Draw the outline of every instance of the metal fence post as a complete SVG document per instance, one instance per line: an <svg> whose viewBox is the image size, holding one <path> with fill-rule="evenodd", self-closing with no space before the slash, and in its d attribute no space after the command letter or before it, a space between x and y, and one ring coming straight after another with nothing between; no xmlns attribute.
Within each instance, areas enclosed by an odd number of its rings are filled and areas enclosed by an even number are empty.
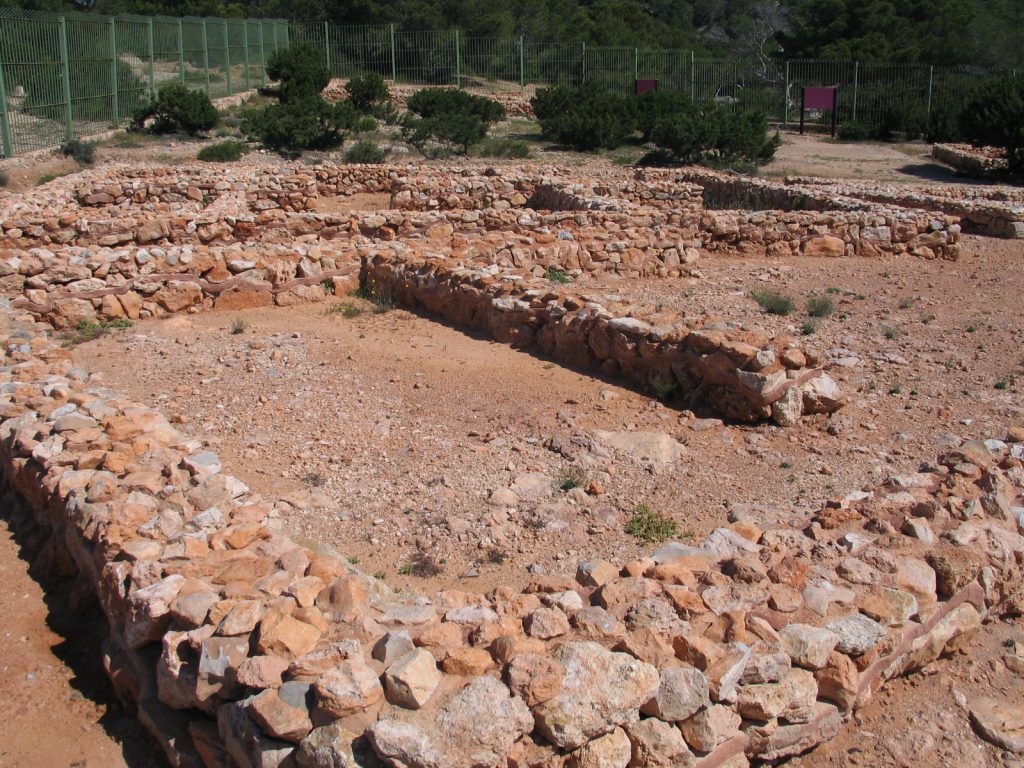
<svg viewBox="0 0 1024 768"><path fill-rule="evenodd" d="M64 102L66 138L70 141L73 137L72 105L71 98L68 45L67 38L67 28L65 15L61 15L59 19L59 46L62 68L62 79Z"/></svg>
<svg viewBox="0 0 1024 768"><path fill-rule="evenodd" d="M227 22L225 19L223 27L223 38L225 50L226 91L226 94L229 95L233 93L231 81L231 67L229 41L228 28Z"/></svg>
<svg viewBox="0 0 1024 768"><path fill-rule="evenodd" d="M260 67L261 74L260 78L262 86L266 84L266 60L264 44L264 29L265 23L261 20L259 24L259 40L261 69Z"/></svg>
<svg viewBox="0 0 1024 768"><path fill-rule="evenodd" d="M248 31L249 24L248 19L242 19L243 35L244 57L246 91L250 90L251 86L250 81L250 65L249 54Z"/></svg>
<svg viewBox="0 0 1024 768"><path fill-rule="evenodd" d="M390 49L391 65L392 81L397 83L397 72L396 51L395 30L394 23L390 25Z"/></svg>
<svg viewBox="0 0 1024 768"><path fill-rule="evenodd" d="M454 30L455 39L456 78L456 87L462 87L461 70L461 61L460 50L459 29Z"/></svg>
<svg viewBox="0 0 1024 768"><path fill-rule="evenodd" d="M585 83L586 79L586 44L584 41L582 44L581 67L581 85Z"/></svg>
<svg viewBox="0 0 1024 768"><path fill-rule="evenodd" d="M785 63L784 99L783 122L784 125L788 124L789 106L790 78L790 64L788 60Z"/></svg>
<svg viewBox="0 0 1024 768"><path fill-rule="evenodd" d="M177 21L177 39L179 59L179 71L180 83L185 84L184 51L184 46L182 24L180 17Z"/></svg>
<svg viewBox="0 0 1024 768"><path fill-rule="evenodd" d="M117 72L117 54L116 39L115 20L112 16L109 20L109 32L111 55L112 108L112 124L116 127L119 123L118 81Z"/></svg>
<svg viewBox="0 0 1024 768"><path fill-rule="evenodd" d="M326 65L330 76L333 76L331 65L330 39L329 30L329 23L326 21L323 22L324 33L325 49Z"/></svg>
<svg viewBox="0 0 1024 768"><path fill-rule="evenodd" d="M926 113L930 118L932 103L933 83L934 67L929 65L928 95L927 93L927 108Z"/></svg>
<svg viewBox="0 0 1024 768"><path fill-rule="evenodd" d="M855 61L854 64L853 99L852 110L852 116L851 121L856 123L857 117L858 94L859 80L859 61Z"/></svg>
<svg viewBox="0 0 1024 768"><path fill-rule="evenodd" d="M203 17L202 32L203 58L206 88L206 92L209 97L211 87L209 67L209 45L207 23L207 19Z"/></svg>
<svg viewBox="0 0 1024 768"><path fill-rule="evenodd" d="M639 59L638 48L634 48L634 82L639 80Z"/></svg>
<svg viewBox="0 0 1024 768"><path fill-rule="evenodd" d="M153 28L153 19L149 17L147 25L147 30L149 62L149 87L151 94L155 94L155 50Z"/></svg>
<svg viewBox="0 0 1024 768"><path fill-rule="evenodd" d="M9 119L8 112L8 106L6 88L3 73L2 65L0 65L0 141L2 141L3 156L6 158L12 157L13 153Z"/></svg>
<svg viewBox="0 0 1024 768"><path fill-rule="evenodd" d="M520 36L519 43L519 54L520 76L520 81L521 93L525 87L525 72L524 63L525 59L524 54L524 41L523 36Z"/></svg>
<svg viewBox="0 0 1024 768"><path fill-rule="evenodd" d="M693 50L691 50L690 61L691 97L691 101L696 101L696 83L695 60L695 55Z"/></svg>

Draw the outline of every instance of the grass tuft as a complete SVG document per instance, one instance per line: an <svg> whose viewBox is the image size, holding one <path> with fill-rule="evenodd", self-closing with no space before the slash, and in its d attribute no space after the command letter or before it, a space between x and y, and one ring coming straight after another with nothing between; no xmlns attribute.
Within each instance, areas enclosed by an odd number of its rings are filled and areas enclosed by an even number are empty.
<svg viewBox="0 0 1024 768"><path fill-rule="evenodd" d="M636 508L632 517L625 527L625 532L644 543L657 543L677 535L677 525L673 520L655 511L642 502Z"/></svg>
<svg viewBox="0 0 1024 768"><path fill-rule="evenodd" d="M750 291L750 297L756 301L765 311L771 314L783 316L790 314L794 308L794 303L791 298L779 292L772 289L754 289Z"/></svg>

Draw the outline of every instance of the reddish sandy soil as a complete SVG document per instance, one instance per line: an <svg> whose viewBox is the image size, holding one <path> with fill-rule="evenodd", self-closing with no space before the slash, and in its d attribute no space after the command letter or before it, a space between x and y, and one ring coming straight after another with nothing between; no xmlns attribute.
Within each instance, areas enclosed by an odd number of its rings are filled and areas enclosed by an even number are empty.
<svg viewBox="0 0 1024 768"><path fill-rule="evenodd" d="M46 576L48 569L42 564L29 570L28 561L36 550L32 529L5 508L0 516L0 610L3 651L0 655L0 698L3 702L0 720L0 768L146 768L166 765L162 754L132 715L110 699L109 685L102 667L101 616L87 608L74 610L67 604L68 585Z"/></svg>

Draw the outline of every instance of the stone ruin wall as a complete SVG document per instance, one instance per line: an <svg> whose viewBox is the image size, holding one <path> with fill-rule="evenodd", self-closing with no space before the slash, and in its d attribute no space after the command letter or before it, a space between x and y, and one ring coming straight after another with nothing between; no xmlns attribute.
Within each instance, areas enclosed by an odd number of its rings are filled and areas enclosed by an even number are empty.
<svg viewBox="0 0 1024 768"><path fill-rule="evenodd" d="M502 104L505 108L507 116L511 118L535 118L530 100L531 96L517 84L518 83L503 82L504 90L496 90L491 86L477 93ZM386 83L392 100L400 112L406 110L408 99L418 91L430 88L449 88L453 86L438 86L403 84L387 79ZM336 78L332 80L322 94L329 100L339 101L347 99L348 95L345 89L349 78ZM471 83L467 83L463 86L471 92L475 92Z"/></svg>
<svg viewBox="0 0 1024 768"><path fill-rule="evenodd" d="M219 458L171 426L158 412L95 385L33 318L3 308L4 360L0 372L0 460L9 504L22 508L49 535L41 557L99 603L110 631L104 662L118 693L137 705L138 715L177 766L261 768L389 765L429 768L599 766L744 766L800 753L827 739L889 680L920 669L959 648L991 617L1024 610L1021 569L1024 562L1023 437L965 443L922 469L828 503L810 519L791 527L766 524L755 516L739 516L695 546L672 542L638 562L581 562L575 578L541 577L521 594L504 587L485 595L450 589L431 595L398 594L354 569L340 553L298 545L281 532L281 503L259 497L221 470Z"/></svg>
<svg viewBox="0 0 1024 768"><path fill-rule="evenodd" d="M977 148L967 144L936 143L932 147L931 153L933 158L950 166L956 170L978 176L986 176L1000 172L1005 172L1008 167L1004 150L989 147L983 148Z"/></svg>
<svg viewBox="0 0 1024 768"><path fill-rule="evenodd" d="M789 426L804 413L829 413L843 402L833 383L791 338L750 338L726 328L704 327L700 318L654 313L627 305L609 306L552 287L547 271L663 278L692 274L702 252L756 256L796 255L835 257L906 253L925 258L955 258L959 247L956 220L945 220L937 230L933 217L915 212L898 218L869 211L711 211L701 208L702 188L653 171L599 184L563 184L560 169L527 167L504 178L461 168L443 172L414 166L325 166L312 169L289 166L285 172L146 169L134 177L125 167L83 176L72 186L49 189L4 210L0 287L18 306L57 328L120 318L136 319L198 309L293 305L346 294L371 278L403 301L570 363L619 375L643 389L662 383L730 418L752 421L768 418ZM354 194L389 195L389 210L322 213L314 209L321 198L343 199Z"/></svg>
<svg viewBox="0 0 1024 768"><path fill-rule="evenodd" d="M0 310L5 342L0 377L0 464L9 498L50 535L43 556L99 602L110 632L105 664L120 695L133 702L175 766L262 768L387 765L426 768L601 766L740 766L795 755L834 735L845 720L886 682L954 651L991 616L1021 611L1023 436L967 444L910 475L834 500L798 526L782 527L740 516L696 546L673 542L639 562L582 562L575 578L541 578L521 594L503 588L484 596L450 589L428 596L397 594L353 568L341 554L293 543L281 532L282 501L263 499L221 471L219 458L174 428L157 412L95 385L48 332L86 319L158 316L172 312L317 300L354 285L387 286L398 300L573 364L595 366L636 381L669 375L737 419L773 417L780 424L840 406L840 395L793 340L753 338L677 315L636 315L632 307L601 304L542 278L545 270L623 269L625 274L666 276L693 251L758 241L754 232L781 226L797 245L838 239L832 255L851 255L837 217L864 213L678 211L621 198L616 210L533 211L522 207L542 182L513 184L459 170L426 191L412 171L341 168L232 178L197 171L184 181L156 171L145 181L114 175L66 195L58 186L3 217L2 286L15 300ZM309 201L329 190L386 192L409 203L405 210L318 215ZM610 197L602 187L571 191L575 197ZM52 215L59 197L74 209ZM164 215L188 199L183 216Z"/></svg>

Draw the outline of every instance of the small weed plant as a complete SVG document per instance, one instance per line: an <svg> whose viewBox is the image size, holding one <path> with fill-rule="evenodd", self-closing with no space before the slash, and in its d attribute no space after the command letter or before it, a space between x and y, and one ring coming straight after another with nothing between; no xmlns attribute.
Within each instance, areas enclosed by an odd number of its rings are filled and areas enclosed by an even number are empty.
<svg viewBox="0 0 1024 768"><path fill-rule="evenodd" d="M571 466L562 470L556 479L556 484L559 489L566 492L584 486L589 482L589 478L585 469L575 466Z"/></svg>
<svg viewBox="0 0 1024 768"><path fill-rule="evenodd" d="M560 284L567 284L572 281L572 277L564 270L558 267L552 266L547 269L544 274L544 278L552 282Z"/></svg>
<svg viewBox="0 0 1024 768"><path fill-rule="evenodd" d="M641 503L636 508L633 515L625 527L625 532L643 543L658 543L677 535L677 526L674 521L652 509L648 505Z"/></svg>
<svg viewBox="0 0 1024 768"><path fill-rule="evenodd" d="M794 303L791 298L773 289L752 289L750 293L751 298L755 300L759 305L763 309L770 314L782 316L790 314L794 308Z"/></svg>
<svg viewBox="0 0 1024 768"><path fill-rule="evenodd" d="M60 149L61 154L66 157L72 157L79 165L86 166L92 165L95 159L97 143L75 138L67 140L61 144Z"/></svg>
<svg viewBox="0 0 1024 768"><path fill-rule="evenodd" d="M75 327L73 331L68 332L65 337L65 344L70 346L95 340L110 331L130 328L133 324L131 320L121 318L112 320L100 321L80 321Z"/></svg>
<svg viewBox="0 0 1024 768"><path fill-rule="evenodd" d="M813 296L807 299L806 306L807 314L813 318L822 318L827 317L833 314L835 310L834 302L829 296Z"/></svg>
<svg viewBox="0 0 1024 768"><path fill-rule="evenodd" d="M202 148L197 155L198 160L206 162L233 162L239 160L248 150L247 145L243 142L235 140L227 140L208 145Z"/></svg>

